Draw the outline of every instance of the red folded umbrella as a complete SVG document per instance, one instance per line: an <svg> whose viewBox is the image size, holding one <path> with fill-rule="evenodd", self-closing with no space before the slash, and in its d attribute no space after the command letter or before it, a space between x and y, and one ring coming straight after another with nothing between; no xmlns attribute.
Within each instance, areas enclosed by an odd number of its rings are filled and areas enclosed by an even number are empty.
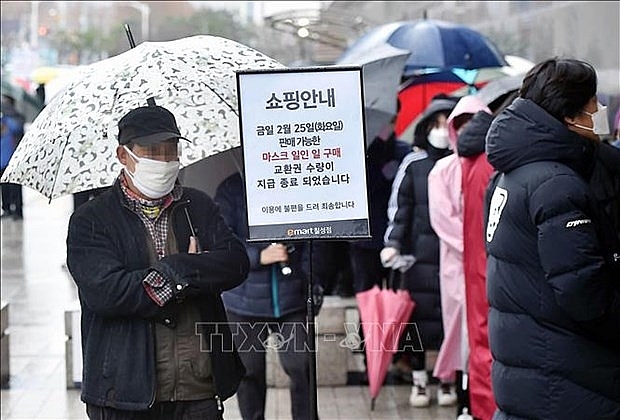
<svg viewBox="0 0 620 420"><path fill-rule="evenodd" d="M387 371L393 356L397 351L401 334L404 331L414 309L415 304L407 290L395 290L388 288L383 289L375 285L372 289L355 294L360 315L365 347L367 371L371 401L371 410L374 410L375 400L387 375Z"/></svg>

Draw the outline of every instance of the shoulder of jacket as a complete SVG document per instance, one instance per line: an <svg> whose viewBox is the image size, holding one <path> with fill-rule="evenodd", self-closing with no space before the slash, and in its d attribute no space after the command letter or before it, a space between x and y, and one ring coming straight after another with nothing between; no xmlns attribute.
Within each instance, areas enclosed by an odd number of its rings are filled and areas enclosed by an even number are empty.
<svg viewBox="0 0 620 420"><path fill-rule="evenodd" d="M402 163L403 165L407 166L411 163L417 161L427 158L428 156L427 152L425 150L414 147L414 149L410 152L403 158Z"/></svg>

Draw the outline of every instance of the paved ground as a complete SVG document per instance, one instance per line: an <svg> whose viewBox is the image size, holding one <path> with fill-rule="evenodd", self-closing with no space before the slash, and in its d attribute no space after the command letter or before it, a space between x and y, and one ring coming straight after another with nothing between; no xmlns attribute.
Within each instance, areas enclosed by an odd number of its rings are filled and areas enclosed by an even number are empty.
<svg viewBox="0 0 620 420"><path fill-rule="evenodd" d="M64 312L76 298L76 289L69 275L63 268L66 250L65 243L67 222L73 205L71 196L59 198L51 202L32 190L24 187L24 221L1 218L1 298L9 303L10 375L10 388L1 390L1 419L86 419L83 403L79 399L79 390L67 389L66 374ZM337 419L455 419L455 409L432 406L426 409L412 409L407 403L410 387L406 385L388 385L383 387L376 404L375 410L371 412L367 386L322 387L318 388L318 404L320 417L324 420ZM288 390L280 388L269 388L266 419L289 419L290 415ZM225 402L225 419L240 419L235 398Z"/></svg>

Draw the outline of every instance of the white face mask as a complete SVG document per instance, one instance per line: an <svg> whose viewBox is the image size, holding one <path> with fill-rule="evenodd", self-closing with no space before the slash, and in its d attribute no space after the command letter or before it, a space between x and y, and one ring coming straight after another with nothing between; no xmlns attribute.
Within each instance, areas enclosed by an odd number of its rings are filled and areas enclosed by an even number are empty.
<svg viewBox="0 0 620 420"><path fill-rule="evenodd" d="M438 149L447 149L449 146L449 136L448 129L444 127L438 128L432 128L428 135L428 140L430 144L434 147Z"/></svg>
<svg viewBox="0 0 620 420"><path fill-rule="evenodd" d="M608 119L607 111L607 107L602 105L601 103L597 103L597 109L594 113L590 113L586 111L581 111L591 117L593 123L593 127L588 127L577 124L573 124L577 127L587 130L591 131L595 134L600 135L605 135L610 134L610 129Z"/></svg>
<svg viewBox="0 0 620 420"><path fill-rule="evenodd" d="M135 161L134 173L132 173L125 167L126 174L130 177L135 187L144 195L153 199L157 199L162 197L171 192L174 187L180 168L178 160L166 162L136 156L129 148L123 146Z"/></svg>

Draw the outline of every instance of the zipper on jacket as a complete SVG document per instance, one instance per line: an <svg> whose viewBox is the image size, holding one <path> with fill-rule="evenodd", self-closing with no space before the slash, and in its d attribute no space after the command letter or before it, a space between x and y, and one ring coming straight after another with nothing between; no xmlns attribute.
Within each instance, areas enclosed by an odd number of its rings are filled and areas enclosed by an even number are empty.
<svg viewBox="0 0 620 420"><path fill-rule="evenodd" d="M278 319L280 316L279 296L278 289L278 283L276 267L274 263L271 268L271 285L272 303L274 315Z"/></svg>
<svg viewBox="0 0 620 420"><path fill-rule="evenodd" d="M174 236L178 237L176 232L174 220L176 215L180 208L187 208L190 203L190 199L180 200L178 202L174 203L170 206L170 215L168 225L169 223L169 229L171 229ZM190 227L190 233L193 228L194 227Z"/></svg>
<svg viewBox="0 0 620 420"><path fill-rule="evenodd" d="M217 394L215 394L214 396L215 402L216 400L217 409L220 414L223 412L223 405L219 395Z"/></svg>
<svg viewBox="0 0 620 420"><path fill-rule="evenodd" d="M174 387L172 401L177 401L178 399L177 393L178 389L178 377L179 379L178 370L179 368L178 363L178 345L176 331L175 329L173 336L174 361Z"/></svg>
<svg viewBox="0 0 620 420"><path fill-rule="evenodd" d="M153 339L153 362L154 366L153 367L154 377L157 378L157 373L156 374L157 369L156 362L156 345L155 334L153 330L153 321L149 321L149 330L151 335ZM148 405L149 409L153 407L156 399L157 389L157 379L153 383L152 397Z"/></svg>

